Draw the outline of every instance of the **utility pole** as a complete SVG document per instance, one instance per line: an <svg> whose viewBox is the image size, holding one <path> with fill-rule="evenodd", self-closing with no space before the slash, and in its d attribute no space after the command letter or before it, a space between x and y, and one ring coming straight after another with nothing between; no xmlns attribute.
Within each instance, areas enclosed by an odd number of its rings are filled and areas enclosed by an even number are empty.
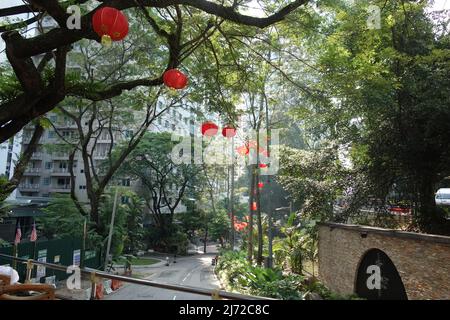
<svg viewBox="0 0 450 320"><path fill-rule="evenodd" d="M116 187L114 199L113 208L110 226L108 239L106 255L105 261L105 265L104 269L106 272L108 266L110 251L111 243L112 239L114 222L117 204L118 192L118 188Z"/></svg>
<svg viewBox="0 0 450 320"><path fill-rule="evenodd" d="M80 262L80 268L84 268L84 264L86 248L87 229L87 219L85 216L83 226L83 233L82 244Z"/></svg>

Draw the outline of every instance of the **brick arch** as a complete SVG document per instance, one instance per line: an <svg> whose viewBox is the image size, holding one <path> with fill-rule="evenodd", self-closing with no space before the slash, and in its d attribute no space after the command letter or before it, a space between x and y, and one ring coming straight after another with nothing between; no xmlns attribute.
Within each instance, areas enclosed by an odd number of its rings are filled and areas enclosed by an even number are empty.
<svg viewBox="0 0 450 320"><path fill-rule="evenodd" d="M394 266L402 282L408 299L450 299L450 243L450 237L415 233L356 225L350 225L331 223L322 223L319 227L319 277L322 282L333 291L346 295L355 293L358 271L365 256L373 249L377 249L383 252L390 260Z"/></svg>

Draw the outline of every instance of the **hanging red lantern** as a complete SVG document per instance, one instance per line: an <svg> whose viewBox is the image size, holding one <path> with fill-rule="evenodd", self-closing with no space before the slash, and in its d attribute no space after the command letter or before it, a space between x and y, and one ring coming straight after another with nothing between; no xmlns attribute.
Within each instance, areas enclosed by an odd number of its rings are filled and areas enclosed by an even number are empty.
<svg viewBox="0 0 450 320"><path fill-rule="evenodd" d="M263 182L259 182L258 184L258 188L262 189L264 187L264 183Z"/></svg>
<svg viewBox="0 0 450 320"><path fill-rule="evenodd" d="M222 134L224 137L231 138L235 136L237 131L236 130L235 128L229 125L226 125L222 130Z"/></svg>
<svg viewBox="0 0 450 320"><path fill-rule="evenodd" d="M249 149L248 147L244 145L245 146L241 146L236 149L237 152L241 155L245 155L249 154Z"/></svg>
<svg viewBox="0 0 450 320"><path fill-rule="evenodd" d="M256 211L257 209L257 203L255 202L253 202L251 208L252 211Z"/></svg>
<svg viewBox="0 0 450 320"><path fill-rule="evenodd" d="M125 38L129 31L129 26L127 17L119 10L115 8L109 7L103 7L96 11L93 16L92 21L94 31L101 37L102 44L106 45L110 45L112 41L119 41Z"/></svg>
<svg viewBox="0 0 450 320"><path fill-rule="evenodd" d="M267 164L264 164L263 163L259 164L259 167L262 168L266 168L267 166Z"/></svg>
<svg viewBox="0 0 450 320"><path fill-rule="evenodd" d="M170 88L177 89L181 89L185 88L188 82L188 80L187 76L177 69L171 69L164 72L163 78L164 84Z"/></svg>
<svg viewBox="0 0 450 320"><path fill-rule="evenodd" d="M207 136L212 136L216 135L218 131L218 127L215 123L211 122L206 122L202 124L201 129L202 135Z"/></svg>

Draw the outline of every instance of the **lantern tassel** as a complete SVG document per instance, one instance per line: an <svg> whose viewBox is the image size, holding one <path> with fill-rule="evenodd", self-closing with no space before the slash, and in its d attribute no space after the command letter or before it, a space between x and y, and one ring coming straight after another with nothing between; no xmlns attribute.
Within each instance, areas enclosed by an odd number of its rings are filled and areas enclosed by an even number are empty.
<svg viewBox="0 0 450 320"><path fill-rule="evenodd" d="M173 97L177 97L178 96L178 92L175 88L171 87L170 88L169 86L168 91L169 96Z"/></svg>
<svg viewBox="0 0 450 320"><path fill-rule="evenodd" d="M112 40L110 36L108 35L103 35L101 39L101 42L103 46L108 47L108 48L112 46Z"/></svg>

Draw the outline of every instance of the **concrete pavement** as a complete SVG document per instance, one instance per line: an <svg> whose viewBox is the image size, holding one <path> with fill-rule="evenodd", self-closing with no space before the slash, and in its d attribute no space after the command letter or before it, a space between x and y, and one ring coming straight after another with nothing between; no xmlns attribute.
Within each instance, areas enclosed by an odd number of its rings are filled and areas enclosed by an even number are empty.
<svg viewBox="0 0 450 320"><path fill-rule="evenodd" d="M144 269L139 267L139 273L148 274L143 278L159 283L172 284L203 288L206 289L220 289L219 282L214 273L211 261L217 253L216 245L207 247L207 254L201 254L177 258L177 263L173 263L173 256L170 260L170 266L161 265L153 266ZM151 287L133 284L125 284L122 288L104 298L106 300L210 300L211 298L206 296Z"/></svg>

